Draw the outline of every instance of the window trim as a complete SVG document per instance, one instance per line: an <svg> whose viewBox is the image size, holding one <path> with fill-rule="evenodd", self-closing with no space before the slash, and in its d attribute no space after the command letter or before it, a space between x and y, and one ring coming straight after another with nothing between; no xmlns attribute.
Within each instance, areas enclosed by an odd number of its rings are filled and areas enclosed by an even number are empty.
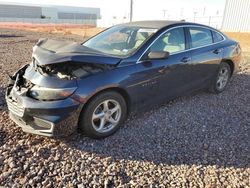
<svg viewBox="0 0 250 188"><path fill-rule="evenodd" d="M226 37L217 31L215 29L204 26L194 25L189 24L191 25L188 25L176 26L168 29L163 32L155 39L154 40L146 49L141 55L136 62L136 64L142 63L143 62L142 58L150 48L153 44L157 40L163 35L169 31L178 28L182 28L187 31L185 33L184 31L185 37L185 41L190 43L186 46L189 47L189 48L185 50L173 53L170 53L170 55L173 55L189 51L196 49L199 49L205 47L210 46L224 42L226 39ZM186 37L187 37L186 35L189 29L188 28L190 27L195 27L207 29L212 33L211 31L214 31L221 35L223 38L223 40L221 41L206 45L205 45L198 47L192 48L192 46L190 44L191 41L189 41L191 39L190 33L188 40Z"/></svg>

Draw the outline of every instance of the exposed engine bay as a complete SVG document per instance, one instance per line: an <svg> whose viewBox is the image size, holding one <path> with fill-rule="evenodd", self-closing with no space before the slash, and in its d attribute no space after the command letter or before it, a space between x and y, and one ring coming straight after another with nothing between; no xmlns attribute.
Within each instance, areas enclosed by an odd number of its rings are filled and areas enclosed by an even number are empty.
<svg viewBox="0 0 250 188"><path fill-rule="evenodd" d="M74 80L79 79L95 74L99 73L111 68L111 65L99 65L84 63L77 63L69 62L47 65L38 65L34 60L32 63L24 66L12 76L11 75L7 91L7 93L11 99L12 96L10 95L13 88L14 88L16 92L22 93L22 94L38 100L45 100L50 101L48 100L62 99L66 98L74 92L76 88L74 87L70 88L56 89L43 87L39 86L40 84L36 85L33 81L26 78L31 71L38 73L46 78L47 77L54 77L60 80Z"/></svg>
<svg viewBox="0 0 250 188"><path fill-rule="evenodd" d="M7 95L9 99L15 102L17 97L15 95L27 96L40 101L45 101L62 100L72 95L77 90L77 81L87 77L93 75L112 69L120 62L120 58L108 57L96 51L90 49L79 44L65 41L58 41L47 39L40 39L33 49L32 62L27 64L20 69L12 76L11 75L7 91Z"/></svg>
<svg viewBox="0 0 250 188"><path fill-rule="evenodd" d="M47 76L58 77L56 78L70 80L76 79L83 78L92 74L97 74L95 73L102 72L110 68L110 66L106 65L99 65L84 63L79 64L71 62L64 62L66 63L62 63L47 65L38 65L35 63L33 64L33 68L41 74Z"/></svg>

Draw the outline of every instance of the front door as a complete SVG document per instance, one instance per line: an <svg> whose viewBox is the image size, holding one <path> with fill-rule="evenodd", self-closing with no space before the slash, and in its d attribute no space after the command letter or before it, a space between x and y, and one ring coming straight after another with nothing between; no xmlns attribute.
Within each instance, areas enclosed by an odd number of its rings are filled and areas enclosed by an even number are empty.
<svg viewBox="0 0 250 188"><path fill-rule="evenodd" d="M148 50L137 65L137 78L141 79L137 81L140 90L140 94L138 100L140 104L154 104L162 102L184 94L188 90L190 85L192 81L191 70L190 65L192 61L190 52L186 50L186 42L184 29L182 27L169 30L155 41ZM148 56L149 52L158 52L163 51L170 53L169 57L165 59L149 59Z"/></svg>

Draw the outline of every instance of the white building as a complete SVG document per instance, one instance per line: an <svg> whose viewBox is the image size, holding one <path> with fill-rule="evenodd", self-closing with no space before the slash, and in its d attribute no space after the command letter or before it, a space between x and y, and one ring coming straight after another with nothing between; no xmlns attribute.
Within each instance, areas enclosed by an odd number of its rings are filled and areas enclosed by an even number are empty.
<svg viewBox="0 0 250 188"><path fill-rule="evenodd" d="M250 32L250 0L226 0L226 5L225 7L223 21L222 25L222 29L223 31L234 32Z"/></svg>

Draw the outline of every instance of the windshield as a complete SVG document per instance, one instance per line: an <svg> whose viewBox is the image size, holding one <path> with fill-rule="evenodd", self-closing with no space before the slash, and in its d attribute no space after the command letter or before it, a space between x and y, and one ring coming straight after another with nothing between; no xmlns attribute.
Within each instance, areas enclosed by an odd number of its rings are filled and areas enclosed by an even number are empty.
<svg viewBox="0 0 250 188"><path fill-rule="evenodd" d="M109 29L103 32L83 43L83 45L87 47L110 55L121 56L126 56L136 51L142 44L145 41L153 34L158 30L151 28L130 27L126 26L117 26Z"/></svg>

